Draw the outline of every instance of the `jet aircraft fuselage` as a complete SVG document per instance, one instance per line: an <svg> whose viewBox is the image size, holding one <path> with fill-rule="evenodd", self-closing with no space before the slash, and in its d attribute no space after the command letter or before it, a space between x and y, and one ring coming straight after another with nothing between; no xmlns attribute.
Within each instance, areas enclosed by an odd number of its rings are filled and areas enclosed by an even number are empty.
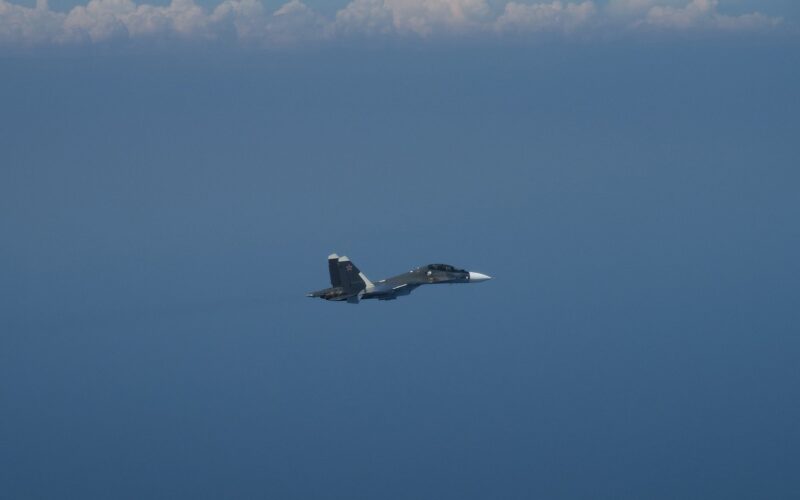
<svg viewBox="0 0 800 500"><path fill-rule="evenodd" d="M347 258L332 254L328 258L331 287L309 293L307 297L316 297L334 301L346 301L352 303L358 303L360 299L393 300L400 296L407 295L421 285L436 284L471 283L485 281L492 278L488 275L464 270L445 264L431 264L415 268L408 272L387 278L373 283Z"/></svg>

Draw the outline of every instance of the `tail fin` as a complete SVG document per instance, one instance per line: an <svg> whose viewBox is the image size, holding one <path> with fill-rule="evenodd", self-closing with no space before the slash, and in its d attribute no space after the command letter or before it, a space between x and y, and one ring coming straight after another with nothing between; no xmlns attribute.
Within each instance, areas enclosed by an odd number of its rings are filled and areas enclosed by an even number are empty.
<svg viewBox="0 0 800 500"><path fill-rule="evenodd" d="M329 270L331 285L335 288L341 286L341 279L338 267L339 256L335 253L328 256L328 262Z"/></svg>
<svg viewBox="0 0 800 500"><path fill-rule="evenodd" d="M344 256L338 259L338 267L341 285L346 293L357 293L367 288L372 288L373 284L366 277L350 260L348 257Z"/></svg>

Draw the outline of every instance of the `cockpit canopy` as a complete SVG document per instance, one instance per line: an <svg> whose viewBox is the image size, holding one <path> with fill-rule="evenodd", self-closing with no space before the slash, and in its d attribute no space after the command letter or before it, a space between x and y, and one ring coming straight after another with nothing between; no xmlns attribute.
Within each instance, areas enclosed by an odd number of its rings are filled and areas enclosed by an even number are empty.
<svg viewBox="0 0 800 500"><path fill-rule="evenodd" d="M458 272L467 272L461 269L458 269L453 266L445 264L431 264L425 267L432 271Z"/></svg>

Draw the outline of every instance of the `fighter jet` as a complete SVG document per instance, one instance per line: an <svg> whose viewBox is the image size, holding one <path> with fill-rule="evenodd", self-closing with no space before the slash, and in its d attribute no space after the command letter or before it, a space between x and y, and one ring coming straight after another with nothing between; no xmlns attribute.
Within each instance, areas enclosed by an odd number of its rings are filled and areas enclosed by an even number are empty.
<svg viewBox="0 0 800 500"><path fill-rule="evenodd" d="M331 284L329 288L308 293L307 297L317 297L331 301L345 301L349 303L358 303L362 299L393 300L400 296L408 295L419 286L429 284L442 284L483 282L492 278L487 275L456 268L446 264L431 264L415 268L406 273L381 280L373 283L362 273L348 257L344 256L340 257L335 253L328 256L328 262Z"/></svg>

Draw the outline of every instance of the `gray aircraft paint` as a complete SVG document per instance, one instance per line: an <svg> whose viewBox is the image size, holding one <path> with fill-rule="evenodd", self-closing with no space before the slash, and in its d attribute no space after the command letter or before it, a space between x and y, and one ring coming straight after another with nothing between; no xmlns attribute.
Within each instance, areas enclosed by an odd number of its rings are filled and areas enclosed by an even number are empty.
<svg viewBox="0 0 800 500"><path fill-rule="evenodd" d="M329 271L331 279L331 283L333 287L341 287L341 281L338 270L338 266L339 256L334 253L330 255L329 254L328 259Z"/></svg>
<svg viewBox="0 0 800 500"><path fill-rule="evenodd" d="M348 257L344 256L340 257L335 253L328 256L329 272L332 287L308 293L307 297L317 297L333 301L346 301L350 303L357 303L362 299L393 300L400 296L408 295L420 285L437 284L470 283L490 280L490 276L475 272L463 270L447 264L429 264L415 268L408 272L387 278L373 283L366 277Z"/></svg>

